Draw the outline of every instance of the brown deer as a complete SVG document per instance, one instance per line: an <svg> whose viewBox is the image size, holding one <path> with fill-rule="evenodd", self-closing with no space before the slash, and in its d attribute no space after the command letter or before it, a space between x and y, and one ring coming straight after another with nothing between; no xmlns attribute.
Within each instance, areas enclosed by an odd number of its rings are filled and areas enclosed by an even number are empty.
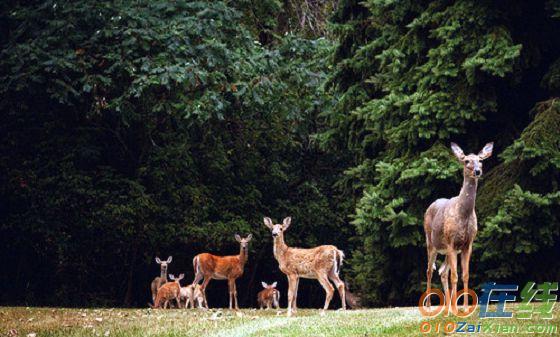
<svg viewBox="0 0 560 337"><path fill-rule="evenodd" d="M279 307L279 302L280 292L276 288L277 282L275 282L270 285L262 281L261 283L264 289L257 294L257 299L260 309L262 309L266 306L267 310L274 306L277 310Z"/></svg>
<svg viewBox="0 0 560 337"><path fill-rule="evenodd" d="M468 291L469 271L469 264L472 251L472 244L477 233L477 219L475 211L475 203L478 180L482 174L482 161L492 155L493 143L487 143L478 154L465 155L457 144L451 142L451 148L454 154L463 165L463 184L458 196L448 199L438 199L429 206L424 217L424 227L425 231L428 257L427 280L427 292L431 292L431 283L432 273L435 268L435 261L438 253L445 255L445 260L439 270L445 294L445 307L449 310L457 295L457 283L458 279L457 266L457 254L461 253L461 259L462 279L465 293ZM464 295L464 310L468 311L468 295ZM449 291L449 271L451 275L451 295ZM431 305L429 296L427 302L428 307Z"/></svg>
<svg viewBox="0 0 560 337"><path fill-rule="evenodd" d="M283 224L274 224L269 217L264 217L264 224L271 230L273 238L273 252L276 259L278 261L280 270L287 275L289 284L288 295L288 308L287 315L290 316L297 311L297 295L299 280L300 278L317 279L326 292L326 297L324 307L321 312L322 316L328 308L330 302L333 296L334 290L329 280L331 280L336 286L342 302L342 309L346 310L345 286L339 275L340 268L343 262L344 253L336 247L332 245L324 245L309 249L295 248L287 246L285 242L283 233L288 229L291 223L291 218L288 217L283 220Z"/></svg>
<svg viewBox="0 0 560 337"><path fill-rule="evenodd" d="M203 293L199 284L191 284L181 288L180 295L180 300L185 302L184 308L188 308L189 304L193 308L198 305L199 308L204 308L208 307L205 305Z"/></svg>
<svg viewBox="0 0 560 337"><path fill-rule="evenodd" d="M159 277L155 277L153 281L151 282L151 286L152 300L154 305L155 305L156 295L157 297L157 292L160 287L167 282L167 273L168 265L171 263L172 259L172 255L171 257L170 255L166 261L161 261L159 257L156 257L155 260L160 266L160 275Z"/></svg>
<svg viewBox="0 0 560 337"><path fill-rule="evenodd" d="M166 283L159 288L158 291L155 302L155 308L164 308L164 309L168 308L169 303L171 300L175 300L178 308L180 308L180 289L181 291L180 280L184 279L184 274L180 274L177 279L173 274L170 274L169 277L174 282L170 282Z"/></svg>
<svg viewBox="0 0 560 337"><path fill-rule="evenodd" d="M235 310L239 309L238 304L236 286L236 279L243 276L244 266L248 258L248 245L252 238L252 234L249 234L245 239L236 234L235 239L240 245L240 251L239 255L229 256L218 256L207 253L198 254L193 260L193 266L195 274L195 278L192 284L197 284L204 278L201 288L204 298L204 302L208 308L206 297L206 288L211 279L222 280L228 280L229 296L229 309L232 309L232 302L234 302Z"/></svg>

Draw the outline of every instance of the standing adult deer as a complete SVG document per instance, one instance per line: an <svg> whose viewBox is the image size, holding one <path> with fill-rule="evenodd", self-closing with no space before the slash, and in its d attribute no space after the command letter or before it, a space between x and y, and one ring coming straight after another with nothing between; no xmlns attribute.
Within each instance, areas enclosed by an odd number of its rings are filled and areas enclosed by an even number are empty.
<svg viewBox="0 0 560 337"><path fill-rule="evenodd" d="M472 251L472 244L477 233L477 219L475 211L475 203L478 179L482 174L482 161L492 155L493 143L487 143L478 154L465 155L457 144L451 142L451 148L454 154L463 165L463 184L458 196L448 199L438 199L429 206L424 217L424 227L425 231L428 257L427 280L427 292L431 292L431 283L432 273L435 268L435 261L438 253L445 255L445 260L439 270L445 294L445 307L449 310L457 295L457 283L458 279L457 266L457 255L461 252L461 259L462 279L465 293L464 298L464 310L468 311L468 298L467 294L469 277L469 264ZM449 291L449 271L451 275L451 295ZM428 296L427 305L430 306L430 300Z"/></svg>
<svg viewBox="0 0 560 337"><path fill-rule="evenodd" d="M326 292L326 297L324 307L320 314L324 315L334 294L334 290L329 280L335 283L341 298L342 310L346 310L345 286L339 275L340 268L343 262L344 253L335 246L331 245L324 245L309 249L295 248L287 246L284 240L283 232L287 230L292 222L290 217L285 218L282 224L274 224L269 217L264 217L264 224L271 230L273 238L273 252L276 259L278 261L280 270L287 275L289 284L288 295L288 317L297 312L297 295L299 280L300 278L317 279Z"/></svg>
<svg viewBox="0 0 560 337"><path fill-rule="evenodd" d="M240 245L240 251L239 255L229 256L218 256L207 253L198 254L193 260L193 266L195 274L195 278L192 284L197 284L204 278L201 289L204 297L204 302L208 308L206 297L206 288L211 279L222 280L228 279L229 297L229 309L232 309L232 302L234 302L235 310L239 309L238 304L236 286L236 279L243 275L244 266L248 258L248 245L252 238L252 234L249 234L245 239L236 234L235 239Z"/></svg>
<svg viewBox="0 0 560 337"><path fill-rule="evenodd" d="M171 263L172 259L172 255L171 257L170 255L166 261L161 261L159 257L156 257L155 260L160 266L160 275L159 277L155 277L153 281L151 282L151 286L152 300L154 305L155 305L156 295L157 297L157 292L160 287L167 282L167 273L168 265Z"/></svg>

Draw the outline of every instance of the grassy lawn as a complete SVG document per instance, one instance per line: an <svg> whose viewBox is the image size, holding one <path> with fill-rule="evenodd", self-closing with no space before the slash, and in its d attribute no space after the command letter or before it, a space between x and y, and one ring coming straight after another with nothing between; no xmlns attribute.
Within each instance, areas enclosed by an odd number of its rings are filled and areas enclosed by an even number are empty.
<svg viewBox="0 0 560 337"><path fill-rule="evenodd" d="M9 331L13 329L17 330L17 336L66 336L219 336L227 337L246 336L361 336L387 335L391 336L466 335L458 333L446 334L442 331L445 323L463 321L454 317L433 319L429 321L434 329L430 334L420 333L420 325L424 320L416 308L394 308L342 311L330 311L324 316L319 316L319 310L300 309L296 317L289 318L285 317L285 311L264 311L245 309L238 312L227 310L186 310L182 309L162 310L140 309L83 309L0 307L0 336L8 335ZM512 336L511 331L497 331L511 324L519 327L520 331L516 336L559 336L560 329L554 333L530 334L525 331L531 324L542 324L559 327L560 323L560 309L556 306L553 320L544 320L537 317L531 320L507 319L492 319L480 320L477 312L466 321L476 325L482 322L487 330L490 324L494 330L473 334L477 336ZM437 323L441 324L440 333L433 332Z"/></svg>

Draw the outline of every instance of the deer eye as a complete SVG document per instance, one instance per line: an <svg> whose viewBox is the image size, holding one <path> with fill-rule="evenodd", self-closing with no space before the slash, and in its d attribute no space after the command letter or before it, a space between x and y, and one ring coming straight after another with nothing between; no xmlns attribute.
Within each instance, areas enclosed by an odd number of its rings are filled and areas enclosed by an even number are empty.
<svg viewBox="0 0 560 337"><path fill-rule="evenodd" d="M465 160L465 163L468 164L470 163L470 160Z"/></svg>

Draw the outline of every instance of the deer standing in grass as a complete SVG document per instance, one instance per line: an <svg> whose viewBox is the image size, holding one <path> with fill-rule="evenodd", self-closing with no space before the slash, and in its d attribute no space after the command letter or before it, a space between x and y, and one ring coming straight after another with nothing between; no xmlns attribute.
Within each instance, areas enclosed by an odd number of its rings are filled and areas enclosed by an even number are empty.
<svg viewBox="0 0 560 337"><path fill-rule="evenodd" d="M240 251L239 255L229 256L218 256L207 253L198 254L193 260L193 266L195 274L195 278L192 284L197 284L204 278L201 288L206 306L208 308L206 297L206 288L211 279L222 280L228 280L229 296L229 310L234 302L235 310L239 309L238 304L236 286L236 279L243 275L244 267L248 258L248 245L252 238L252 234L249 234L245 239L236 234L235 239L240 245Z"/></svg>
<svg viewBox="0 0 560 337"><path fill-rule="evenodd" d="M154 305L155 305L156 295L157 297L157 292L160 287L167 282L167 273L168 265L171 263L172 259L172 255L171 257L170 255L166 261L161 261L159 257L156 257L155 260L160 266L160 275L159 277L155 277L153 281L151 282L151 286L152 300Z"/></svg>
<svg viewBox="0 0 560 337"><path fill-rule="evenodd" d="M200 284L191 284L181 288L180 295L180 300L185 302L184 308L188 308L189 304L194 309L197 304L199 308L206 308L207 306L204 301L205 300L202 292Z"/></svg>
<svg viewBox="0 0 560 337"><path fill-rule="evenodd" d="M482 174L482 161L492 155L493 143L487 143L478 154L465 155L457 144L451 142L451 148L454 154L463 165L463 184L458 196L448 199L438 199L429 206L424 217L424 226L426 238L428 259L427 278L427 292L431 292L431 283L432 273L435 269L435 261L438 253L445 255L445 260L439 269L445 295L445 307L449 310L457 295L457 283L458 279L457 266L457 254L461 254L462 279L465 293L468 289L469 273L469 264L472 251L472 245L477 233L477 219L475 211L475 203L478 179ZM468 296L464 294L464 310L468 311ZM449 272L451 276L451 295L449 291ZM427 302L428 307L431 305L429 296Z"/></svg>
<svg viewBox="0 0 560 337"><path fill-rule="evenodd" d="M273 252L276 259L278 261L280 270L287 275L289 284L288 295L288 308L287 315L290 316L297 311L297 293L300 278L317 279L326 292L326 297L324 307L320 314L324 315L334 294L334 289L330 282L331 280L336 285L342 304L342 309L346 310L345 286L344 282L340 279L339 274L340 268L343 262L344 253L336 247L332 245L324 245L309 249L295 248L286 245L283 232L287 230L292 222L290 217L285 218L282 224L274 224L269 217L264 217L264 224L271 230L273 238Z"/></svg>
<svg viewBox="0 0 560 337"><path fill-rule="evenodd" d="M261 283L264 289L258 293L257 298L260 309L266 306L267 311L273 306L277 309L279 309L279 302L280 292L276 288L277 282L275 282L270 285L262 281Z"/></svg>
<svg viewBox="0 0 560 337"><path fill-rule="evenodd" d="M155 308L164 308L164 309L168 308L170 300L175 300L178 308L180 308L180 289L181 291L180 280L184 279L184 274L180 274L177 279L173 274L170 274L169 277L174 282L170 282L166 283L159 288L158 291L155 302Z"/></svg>

